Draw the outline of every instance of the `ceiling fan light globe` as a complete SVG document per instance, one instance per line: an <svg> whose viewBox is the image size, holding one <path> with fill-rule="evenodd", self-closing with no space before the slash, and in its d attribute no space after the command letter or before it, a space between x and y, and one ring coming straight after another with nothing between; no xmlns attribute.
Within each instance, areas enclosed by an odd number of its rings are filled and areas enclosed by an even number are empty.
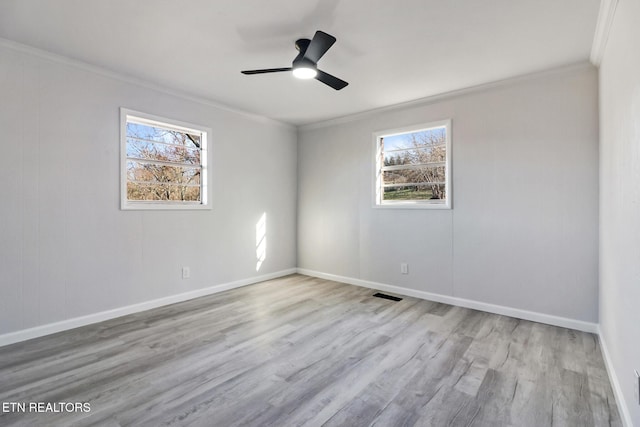
<svg viewBox="0 0 640 427"><path fill-rule="evenodd" d="M298 67L293 69L293 74L296 78L303 79L311 79L316 77L317 75L317 70L313 68L307 67Z"/></svg>

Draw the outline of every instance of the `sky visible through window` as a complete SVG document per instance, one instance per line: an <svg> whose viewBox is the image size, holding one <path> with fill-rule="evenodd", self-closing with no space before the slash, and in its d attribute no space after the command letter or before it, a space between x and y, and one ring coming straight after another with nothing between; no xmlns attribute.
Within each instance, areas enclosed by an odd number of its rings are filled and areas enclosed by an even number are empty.
<svg viewBox="0 0 640 427"><path fill-rule="evenodd" d="M445 135L446 131L444 127L440 127L419 131L387 136L384 137L384 150L386 151L402 149L408 149L414 147L412 142L414 138L412 135L423 133L430 140L445 140Z"/></svg>

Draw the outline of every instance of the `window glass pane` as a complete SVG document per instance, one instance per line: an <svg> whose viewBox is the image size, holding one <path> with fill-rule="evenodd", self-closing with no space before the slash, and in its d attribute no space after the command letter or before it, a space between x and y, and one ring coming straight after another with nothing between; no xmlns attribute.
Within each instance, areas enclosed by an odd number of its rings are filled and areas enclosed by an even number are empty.
<svg viewBox="0 0 640 427"><path fill-rule="evenodd" d="M428 201L432 203L446 203L447 172L448 154L447 150L449 142L447 134L449 123L434 126L424 125L423 130L416 126L417 130L383 136L378 138L378 189L376 193L378 197L378 203L400 201Z"/></svg>
<svg viewBox="0 0 640 427"><path fill-rule="evenodd" d="M446 142L446 127L438 127L431 129L388 136L382 137L383 151L387 152L395 150L399 150L419 148L429 148Z"/></svg>
<svg viewBox="0 0 640 427"><path fill-rule="evenodd" d="M144 201L200 201L200 186L194 186L176 185L165 183L149 183L127 182L127 195L129 200Z"/></svg>
<svg viewBox="0 0 640 427"><path fill-rule="evenodd" d="M162 142L170 144L180 145L192 148L201 148L201 134L190 134L174 130L159 127L129 122L127 124L127 137L133 137L151 141Z"/></svg>
<svg viewBox="0 0 640 427"><path fill-rule="evenodd" d="M399 201L422 200L429 200L438 203L444 203L445 195L445 186L441 184L439 185L433 184L435 185L422 185L408 186L388 187L384 188L383 197L383 201Z"/></svg>
<svg viewBox="0 0 640 427"><path fill-rule="evenodd" d="M200 150L196 148L188 148L184 146L162 144L150 142L146 140L127 138L127 157L132 157L142 159L176 162L196 165L200 165Z"/></svg>
<svg viewBox="0 0 640 427"><path fill-rule="evenodd" d="M161 209L180 208L195 209L208 208L207 196L203 191L207 176L206 158L208 129L199 126L144 114L121 109L121 117L124 126L121 143L121 154L125 169L120 173L123 181L122 209L155 209L153 201L162 205ZM180 202L188 206L180 207Z"/></svg>
<svg viewBox="0 0 640 427"><path fill-rule="evenodd" d="M201 172L200 168L194 168L178 166L172 166L159 164L145 163L129 160L127 163L127 177L128 181L132 181L158 183L164 183L187 184L200 185L200 180Z"/></svg>
<svg viewBox="0 0 640 427"><path fill-rule="evenodd" d="M445 166L439 167L419 167L408 169L402 169L390 171L383 171L383 183L386 184L413 183L435 182L444 183L446 178L445 171Z"/></svg>
<svg viewBox="0 0 640 427"><path fill-rule="evenodd" d="M416 148L404 150L387 152L384 153L384 166L407 165L411 165L427 163L442 162L446 160L446 144L439 144L432 147L424 148Z"/></svg>

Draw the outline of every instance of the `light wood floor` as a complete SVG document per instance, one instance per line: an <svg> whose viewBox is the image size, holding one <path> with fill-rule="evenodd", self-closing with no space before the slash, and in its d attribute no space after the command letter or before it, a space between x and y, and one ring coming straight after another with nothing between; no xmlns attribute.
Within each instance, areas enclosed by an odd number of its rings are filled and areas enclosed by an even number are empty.
<svg viewBox="0 0 640 427"><path fill-rule="evenodd" d="M411 298L396 302L371 297L373 290L298 275L294 275L25 342L0 348L0 402L90 402L91 413L65 414L0 414L0 425L82 426L86 425L201 426L511 426L617 426L621 424L595 335Z"/></svg>

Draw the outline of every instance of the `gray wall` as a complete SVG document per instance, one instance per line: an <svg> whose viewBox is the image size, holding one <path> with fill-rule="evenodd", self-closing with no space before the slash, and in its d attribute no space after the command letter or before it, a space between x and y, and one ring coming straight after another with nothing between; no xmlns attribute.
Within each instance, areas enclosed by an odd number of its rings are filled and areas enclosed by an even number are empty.
<svg viewBox="0 0 640 427"><path fill-rule="evenodd" d="M569 69L518 79L438 101L364 115L354 120L304 127L298 132L298 267L311 270L589 322L598 321L598 145L597 70L587 64ZM372 132L452 118L453 170L453 210L396 210L372 208ZM409 262L409 275L400 275L400 262Z"/></svg>
<svg viewBox="0 0 640 427"><path fill-rule="evenodd" d="M0 147L0 198L0 334L37 326L295 267L302 268L590 322L597 322L597 81L595 69L586 65L517 80L437 101L362 116L357 120L296 130L274 122L247 116L4 46L0 48ZM211 172L213 209L209 211L119 211L119 106L212 127ZM453 210L392 210L372 208L372 132L447 118L453 119ZM268 254L260 271L256 271L255 224L267 212ZM192 279L181 280L180 267L191 266ZM399 275L399 262L409 262L410 275Z"/></svg>
<svg viewBox="0 0 640 427"><path fill-rule="evenodd" d="M640 407L634 395L634 390L638 385L633 370L640 370L640 310L638 306L640 302L640 57L638 53L640 37L638 22L640 15L640 1L619 1L600 70L600 136L601 140L600 161L600 317L601 337L606 344L615 375L614 386L617 381L628 410L628 414L634 425L640 426Z"/></svg>
<svg viewBox="0 0 640 427"><path fill-rule="evenodd" d="M15 331L295 267L296 259L296 128L221 109L31 54L0 46L0 334ZM212 127L211 154L212 211L121 211L119 207L119 106ZM267 215L267 258L257 273L256 269L256 224L265 211ZM190 266L192 279L181 280L181 266Z"/></svg>

